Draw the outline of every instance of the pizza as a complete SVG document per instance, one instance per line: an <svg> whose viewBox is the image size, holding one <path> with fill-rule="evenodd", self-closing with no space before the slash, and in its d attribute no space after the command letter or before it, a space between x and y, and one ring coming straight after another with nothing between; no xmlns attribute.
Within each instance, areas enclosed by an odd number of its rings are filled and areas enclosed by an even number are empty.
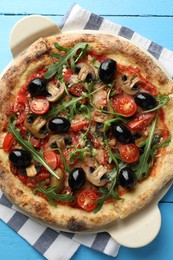
<svg viewBox="0 0 173 260"><path fill-rule="evenodd" d="M95 33L78 33L65 33L45 38L40 38L30 46L13 61L2 75L0 81L0 187L7 197L28 215L50 226L73 232L97 230L137 212L151 201L159 192L173 177L172 155L173 140L172 136L173 124L173 84L166 73L151 56L127 40L117 36Z"/></svg>

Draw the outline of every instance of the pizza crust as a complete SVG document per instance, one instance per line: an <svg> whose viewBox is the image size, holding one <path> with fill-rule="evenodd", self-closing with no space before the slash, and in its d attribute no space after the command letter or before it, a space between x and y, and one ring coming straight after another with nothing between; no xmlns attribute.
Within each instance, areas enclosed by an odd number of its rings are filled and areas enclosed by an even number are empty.
<svg viewBox="0 0 173 260"><path fill-rule="evenodd" d="M171 141L169 145L161 151L162 157L157 159L157 163L154 168L155 174L153 174L144 181L138 184L133 191L129 192L122 196L122 200L113 202L105 203L100 211L96 215L92 212L89 213L79 209L60 204L55 208L39 196L35 196L32 191L21 183L18 178L11 174L9 168L8 158L7 154L0 148L0 186L9 199L32 217L49 225L62 229L78 232L86 230L92 231L101 229L106 225L115 221L120 218L124 218L137 211L141 208L148 204L159 191L169 180L173 178L173 169L171 161L173 153L173 110L172 112L173 99L172 95L170 95L171 100L165 108L166 123L171 132ZM0 113L0 133L4 127L3 123L6 119L5 112L10 103L14 100L19 89L26 81L29 75L49 64L53 61L48 54L56 49L53 44L56 40L61 46L70 47L79 42L88 42L98 53L107 55L124 65L131 65L140 69L142 73L142 75L157 86L158 93L165 94L173 94L173 84L165 72L158 66L156 61L136 46L120 37L108 35L78 34L67 33L38 40L32 45L13 62L0 80L0 103L3 105Z"/></svg>

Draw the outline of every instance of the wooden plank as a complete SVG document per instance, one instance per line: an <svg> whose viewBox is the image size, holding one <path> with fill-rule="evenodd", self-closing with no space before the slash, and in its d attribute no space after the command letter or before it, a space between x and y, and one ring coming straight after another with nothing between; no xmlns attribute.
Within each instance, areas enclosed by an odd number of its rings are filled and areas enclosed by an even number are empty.
<svg viewBox="0 0 173 260"><path fill-rule="evenodd" d="M105 14L110 15L135 15L139 16L140 15L144 16L153 15L159 16L160 15L172 16L173 12L173 6L171 0L167 1L159 0L155 1L152 5L150 0L130 0L132 1L126 0L109 0L108 2L104 0L94 0L96 1L90 0L85 1L83 0L79 0L76 2L84 8L101 15ZM61 2L52 0L44 0L44 2L41 0L34 1L36 0L25 1L21 0L15 1L7 0L5 1L1 1L0 13L23 14L27 14L25 13L31 14L35 13L44 14L52 14L56 15L59 14L63 15L70 7L74 2L73 0L67 1L63 1L63 5Z"/></svg>

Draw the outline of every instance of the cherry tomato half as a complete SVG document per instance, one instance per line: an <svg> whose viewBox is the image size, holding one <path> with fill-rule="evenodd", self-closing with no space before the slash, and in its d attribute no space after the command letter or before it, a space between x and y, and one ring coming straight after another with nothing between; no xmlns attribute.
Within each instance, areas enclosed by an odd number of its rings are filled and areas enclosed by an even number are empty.
<svg viewBox="0 0 173 260"><path fill-rule="evenodd" d="M82 83L78 83L74 85L73 85L68 89L69 93L73 95L78 97L82 96L82 92L84 91L84 88Z"/></svg>
<svg viewBox="0 0 173 260"><path fill-rule="evenodd" d="M128 163L132 163L138 160L140 154L139 153L139 149L135 144L131 143L130 144L122 145L120 148L120 155L123 161L124 161Z"/></svg>
<svg viewBox="0 0 173 260"><path fill-rule="evenodd" d="M49 110L50 104L46 97L44 96L38 96L36 97L31 101L30 108L32 112L39 115L43 115L44 114Z"/></svg>
<svg viewBox="0 0 173 260"><path fill-rule="evenodd" d="M90 212L91 211L96 208L97 204L95 201L98 199L98 195L92 190L87 189L85 190L84 190L80 192L78 197L77 200L77 204L86 211Z"/></svg>
<svg viewBox="0 0 173 260"><path fill-rule="evenodd" d="M17 114L18 118L17 120L17 124L19 124L23 123L23 122L28 114L29 114L29 105L27 100L25 96L19 95L18 95L14 104L14 113Z"/></svg>
<svg viewBox="0 0 173 260"><path fill-rule="evenodd" d="M82 130L89 125L89 121L85 120L82 120L78 122L71 125L70 129L75 132L77 131L77 132L81 130Z"/></svg>
<svg viewBox="0 0 173 260"><path fill-rule="evenodd" d="M153 120L155 116L155 113L153 112L149 112L151 113L146 113L138 114L133 120L129 121L128 126L132 131L138 131L145 128L146 127L150 125Z"/></svg>
<svg viewBox="0 0 173 260"><path fill-rule="evenodd" d="M127 96L122 96L118 97L115 108L117 112L125 116L125 117L129 117L135 114L136 110L137 110L137 106L135 102L131 97Z"/></svg>
<svg viewBox="0 0 173 260"><path fill-rule="evenodd" d="M64 80L66 85L68 85L70 82L71 76L73 75L73 71L69 68L67 68L64 74Z"/></svg>
<svg viewBox="0 0 173 260"><path fill-rule="evenodd" d="M53 151L45 151L43 155L48 165L54 170L59 166L60 162L60 157Z"/></svg>
<svg viewBox="0 0 173 260"><path fill-rule="evenodd" d="M7 133L4 138L3 143L3 150L6 152L10 152L12 148L14 141L14 137L12 133L8 132Z"/></svg>

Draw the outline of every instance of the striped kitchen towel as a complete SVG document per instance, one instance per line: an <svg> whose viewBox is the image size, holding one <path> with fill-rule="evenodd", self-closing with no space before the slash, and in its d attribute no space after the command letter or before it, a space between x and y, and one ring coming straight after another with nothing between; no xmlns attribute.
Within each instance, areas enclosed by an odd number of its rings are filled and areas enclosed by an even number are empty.
<svg viewBox="0 0 173 260"><path fill-rule="evenodd" d="M71 258L81 244L109 255L114 256L118 255L119 246L107 233L91 234L83 235L61 232L57 232L34 221L21 213L4 195L0 190L0 218L9 226L25 239L46 258L50 260L69 259ZM125 37L144 49L150 52L154 57L158 59L165 68L171 77L173 77L173 52L172 52L132 31L132 30L117 24L111 22L84 9L75 3L64 17L59 27L64 31L84 29L100 30ZM64 250L64 243L68 249L69 250Z"/></svg>

